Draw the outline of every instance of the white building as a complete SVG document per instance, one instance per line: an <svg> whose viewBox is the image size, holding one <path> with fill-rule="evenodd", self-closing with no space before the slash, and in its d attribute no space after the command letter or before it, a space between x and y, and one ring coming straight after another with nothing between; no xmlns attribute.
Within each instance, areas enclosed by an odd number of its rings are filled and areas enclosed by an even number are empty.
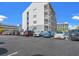
<svg viewBox="0 0 79 59"><path fill-rule="evenodd" d="M40 2L36 3L38 2L34 3L30 3L32 4L23 12L22 17L22 28L24 31L29 30L41 32L42 31L52 31L50 30L55 31L56 29L56 22L55 13L50 4L51 3L43 2L45 3Z"/></svg>

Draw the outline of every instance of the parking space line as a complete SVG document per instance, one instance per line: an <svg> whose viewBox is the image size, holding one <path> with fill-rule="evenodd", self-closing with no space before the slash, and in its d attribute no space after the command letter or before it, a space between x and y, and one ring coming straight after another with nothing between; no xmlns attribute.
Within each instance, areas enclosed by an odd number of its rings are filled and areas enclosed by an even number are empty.
<svg viewBox="0 0 79 59"><path fill-rule="evenodd" d="M6 56L12 56L18 54L17 50L16 52L14 52Z"/></svg>

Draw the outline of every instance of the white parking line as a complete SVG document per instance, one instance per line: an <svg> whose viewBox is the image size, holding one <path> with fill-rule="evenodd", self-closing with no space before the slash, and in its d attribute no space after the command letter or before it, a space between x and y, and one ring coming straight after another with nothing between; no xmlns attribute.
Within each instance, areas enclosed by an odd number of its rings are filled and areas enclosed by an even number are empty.
<svg viewBox="0 0 79 59"><path fill-rule="evenodd" d="M16 52L12 53L6 56L12 56L18 54L17 50Z"/></svg>

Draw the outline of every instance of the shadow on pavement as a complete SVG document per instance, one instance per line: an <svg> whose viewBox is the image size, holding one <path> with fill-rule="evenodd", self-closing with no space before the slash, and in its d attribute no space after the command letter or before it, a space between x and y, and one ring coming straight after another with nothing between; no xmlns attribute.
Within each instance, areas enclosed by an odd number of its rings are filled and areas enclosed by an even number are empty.
<svg viewBox="0 0 79 59"><path fill-rule="evenodd" d="M0 48L0 55L4 54L8 52L8 50L4 48Z"/></svg>
<svg viewBox="0 0 79 59"><path fill-rule="evenodd" d="M0 42L0 44L4 44L4 42Z"/></svg>
<svg viewBox="0 0 79 59"><path fill-rule="evenodd" d="M33 55L31 56L43 56L45 55L37 54L35 54Z"/></svg>

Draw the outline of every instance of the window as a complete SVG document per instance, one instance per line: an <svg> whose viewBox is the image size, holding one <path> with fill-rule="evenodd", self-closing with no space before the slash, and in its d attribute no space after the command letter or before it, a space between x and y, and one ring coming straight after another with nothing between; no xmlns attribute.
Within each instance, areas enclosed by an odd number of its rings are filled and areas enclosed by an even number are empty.
<svg viewBox="0 0 79 59"><path fill-rule="evenodd" d="M29 12L27 12L27 15L29 15Z"/></svg>
<svg viewBox="0 0 79 59"><path fill-rule="evenodd" d="M38 8L34 8L33 11L36 11L37 9Z"/></svg>
<svg viewBox="0 0 79 59"><path fill-rule="evenodd" d="M36 30L38 28L34 27L33 26L33 30Z"/></svg>
<svg viewBox="0 0 79 59"><path fill-rule="evenodd" d="M33 18L36 18L37 16L37 8L34 8L33 11Z"/></svg>
<svg viewBox="0 0 79 59"><path fill-rule="evenodd" d="M29 23L29 12L27 12L27 29L28 31Z"/></svg>
<svg viewBox="0 0 79 59"><path fill-rule="evenodd" d="M48 13L46 12L43 13L46 15L48 15Z"/></svg>
<svg viewBox="0 0 79 59"><path fill-rule="evenodd" d="M37 16L38 15L33 15L33 18L36 18Z"/></svg>
<svg viewBox="0 0 79 59"><path fill-rule="evenodd" d="M48 31L48 26L44 26L45 31Z"/></svg>
<svg viewBox="0 0 79 59"><path fill-rule="evenodd" d="M45 19L44 22L46 24L48 24L48 19Z"/></svg>
<svg viewBox="0 0 79 59"><path fill-rule="evenodd" d="M38 21L33 21L34 24L38 23L36 22Z"/></svg>
<svg viewBox="0 0 79 59"><path fill-rule="evenodd" d="M48 5L47 4L45 5L44 6L45 11L47 8L48 10Z"/></svg>

